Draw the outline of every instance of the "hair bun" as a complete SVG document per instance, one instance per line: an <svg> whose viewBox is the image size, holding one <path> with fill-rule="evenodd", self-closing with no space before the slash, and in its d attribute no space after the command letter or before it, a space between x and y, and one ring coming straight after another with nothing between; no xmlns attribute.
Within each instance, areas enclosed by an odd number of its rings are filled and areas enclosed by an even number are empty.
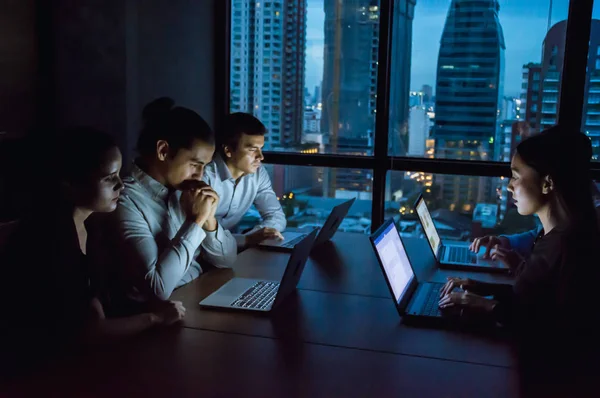
<svg viewBox="0 0 600 398"><path fill-rule="evenodd" d="M165 118L173 108L175 104L175 102L172 98L168 97L161 97L156 99L145 106L142 112L142 118L145 125L156 123L161 121L165 119Z"/></svg>

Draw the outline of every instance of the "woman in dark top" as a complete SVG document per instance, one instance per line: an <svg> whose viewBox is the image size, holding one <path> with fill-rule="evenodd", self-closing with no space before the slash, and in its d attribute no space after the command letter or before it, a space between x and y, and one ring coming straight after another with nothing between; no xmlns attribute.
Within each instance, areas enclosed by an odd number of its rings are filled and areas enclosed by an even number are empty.
<svg viewBox="0 0 600 398"><path fill-rule="evenodd" d="M599 313L595 304L594 290L599 276L596 252L600 246L597 220L592 198L589 169L592 154L590 140L583 134L564 131L556 126L520 143L511 162L512 175L508 188L521 215L537 214L543 227L528 258L522 259L511 251L496 247L491 257L517 270L514 286L488 283L468 279L450 278L442 291L440 308L462 307L468 313L478 312L491 315L497 322L511 327L519 341L532 357L543 360L565 358L565 354L580 353L589 350L583 346L596 340L593 330ZM462 291L453 293L454 287L460 287ZM575 349L575 342L584 344Z"/></svg>
<svg viewBox="0 0 600 398"><path fill-rule="evenodd" d="M121 318L106 318L105 313L106 296L101 281L102 270L94 267L94 254L87 255L88 232L85 221L94 213L114 212L123 185L119 176L122 161L119 149L109 136L89 128L75 128L64 132L51 148L44 148L51 158L41 173L50 177L36 182L40 205L28 219L22 221L10 240L2 258L5 286L0 294L4 322L0 326L2 336L0 356L4 365L14 369L38 359L60 352L79 343L97 342L138 333L158 324L171 324L181 319L185 311L180 302L164 302L154 307L155 311Z"/></svg>

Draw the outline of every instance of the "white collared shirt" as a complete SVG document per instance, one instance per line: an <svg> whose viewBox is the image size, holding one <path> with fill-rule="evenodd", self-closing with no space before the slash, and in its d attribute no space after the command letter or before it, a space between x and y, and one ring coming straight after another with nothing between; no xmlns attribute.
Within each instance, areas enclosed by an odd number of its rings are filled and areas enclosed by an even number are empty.
<svg viewBox="0 0 600 398"><path fill-rule="evenodd" d="M252 229L255 230L264 227L271 227L283 232L286 226L286 218L278 199L272 187L270 178L266 169L261 166L256 173L245 175L239 178L237 182L233 178L221 155L216 154L213 161L205 167L203 180L209 184L217 193L220 199L216 215L217 219L225 229L233 229L240 221L253 203L262 217L262 222Z"/></svg>
<svg viewBox="0 0 600 398"><path fill-rule="evenodd" d="M186 217L180 203L181 191L170 192L166 187L155 180L134 164L131 176L124 179L124 186L115 215L120 249L118 253L122 258L122 264L129 272L129 277L138 291L146 295L152 294L161 299L168 299L174 289L192 281L201 274L202 269L197 260L198 255L202 253L202 259L219 268L231 266L237 257L237 245L234 237L219 224L216 231L208 232Z"/></svg>

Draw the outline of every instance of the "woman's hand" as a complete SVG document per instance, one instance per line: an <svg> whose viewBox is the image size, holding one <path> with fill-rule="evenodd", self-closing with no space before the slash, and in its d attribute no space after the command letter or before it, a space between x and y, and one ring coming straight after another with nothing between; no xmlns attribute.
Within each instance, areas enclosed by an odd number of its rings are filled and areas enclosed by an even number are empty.
<svg viewBox="0 0 600 398"><path fill-rule="evenodd" d="M448 277L446 283L443 287L440 292L440 297L444 296L451 293L453 289L457 287L463 290L468 290L473 288L478 282L467 278L463 279L464 278L452 277Z"/></svg>
<svg viewBox="0 0 600 398"><path fill-rule="evenodd" d="M483 258L490 258L490 253L493 247L500 247L504 249L510 249L510 245L509 241L505 237L491 236L485 236L478 238L474 239L470 246L470 250L475 253L478 253L481 247L483 246L487 249L483 255Z"/></svg>
<svg viewBox="0 0 600 398"><path fill-rule="evenodd" d="M520 264L525 260L520 254L513 250L504 248L497 245L492 251L491 256L492 261L498 261L502 263L507 266L510 270L514 270L518 268Z"/></svg>
<svg viewBox="0 0 600 398"><path fill-rule="evenodd" d="M485 298L476 294L466 291L462 292L458 292L447 294L438 302L441 309L449 309L454 307L465 308L488 313L492 311L497 302L493 300Z"/></svg>

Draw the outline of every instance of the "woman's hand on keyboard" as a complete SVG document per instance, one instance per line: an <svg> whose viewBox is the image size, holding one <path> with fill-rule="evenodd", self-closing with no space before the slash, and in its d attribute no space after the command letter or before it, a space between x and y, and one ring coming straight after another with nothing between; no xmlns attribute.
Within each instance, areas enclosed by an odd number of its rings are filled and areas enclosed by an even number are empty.
<svg viewBox="0 0 600 398"><path fill-rule="evenodd" d="M500 247L496 246L492 251L491 256L492 261L498 261L502 263L508 267L512 270L517 269L524 259L520 254L513 250Z"/></svg>
<svg viewBox="0 0 600 398"><path fill-rule="evenodd" d="M485 247L485 253L483 254L483 258L490 258L491 252L493 248L497 246L506 249L510 249L510 243L507 238L503 237L493 236L485 236L478 238L474 239L470 246L470 250L475 253L478 253L481 247Z"/></svg>
<svg viewBox="0 0 600 398"><path fill-rule="evenodd" d="M478 283L476 281L466 278L466 279L455 277L448 277L445 285L440 291L440 297L443 297L451 293L457 287L463 290L467 290L473 287Z"/></svg>
<svg viewBox="0 0 600 398"><path fill-rule="evenodd" d="M478 311L489 312L493 311L494 307L497 302L494 300L488 299L467 291L462 292L456 292L445 295L439 302L439 307L442 309L447 309L455 307L463 308L467 308Z"/></svg>

